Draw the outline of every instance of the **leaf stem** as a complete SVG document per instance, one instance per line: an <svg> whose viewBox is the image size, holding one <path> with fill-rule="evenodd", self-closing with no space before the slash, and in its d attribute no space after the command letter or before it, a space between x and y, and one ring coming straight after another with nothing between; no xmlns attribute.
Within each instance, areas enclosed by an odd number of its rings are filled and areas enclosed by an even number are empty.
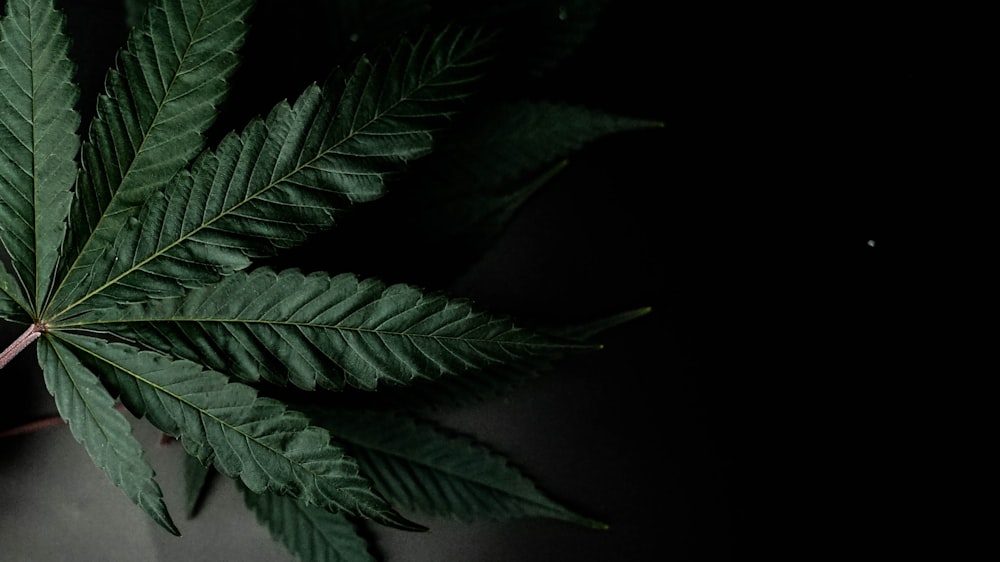
<svg viewBox="0 0 1000 562"><path fill-rule="evenodd" d="M48 416L10 428L0 430L0 439L14 436L34 433L41 430L66 424L65 420L59 415ZM121 403L115 403L115 409L123 412L127 411Z"/></svg>
<svg viewBox="0 0 1000 562"><path fill-rule="evenodd" d="M4 438L14 436L33 433L40 430L65 424L65 421L59 416L50 416L44 418L13 427L0 431L0 438Z"/></svg>
<svg viewBox="0 0 1000 562"><path fill-rule="evenodd" d="M0 351L0 370L4 367L19 353L27 347L39 337L45 330L45 326L34 323L1 353Z"/></svg>

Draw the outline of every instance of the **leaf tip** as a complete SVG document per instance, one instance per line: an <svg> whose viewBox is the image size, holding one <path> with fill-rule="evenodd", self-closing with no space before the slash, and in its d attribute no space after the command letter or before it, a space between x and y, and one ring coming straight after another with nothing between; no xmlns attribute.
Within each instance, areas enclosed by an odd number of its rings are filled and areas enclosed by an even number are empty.
<svg viewBox="0 0 1000 562"><path fill-rule="evenodd" d="M407 521L407 527L398 527L402 530L411 532L424 533L430 531L430 527L411 521Z"/></svg>
<svg viewBox="0 0 1000 562"><path fill-rule="evenodd" d="M389 526L403 531L416 532L428 532L431 528L415 522L393 510L389 512L380 514L382 517L380 522Z"/></svg>
<svg viewBox="0 0 1000 562"><path fill-rule="evenodd" d="M156 522L165 530L175 537L180 537L182 534L179 529L168 516L164 518L156 518Z"/></svg>

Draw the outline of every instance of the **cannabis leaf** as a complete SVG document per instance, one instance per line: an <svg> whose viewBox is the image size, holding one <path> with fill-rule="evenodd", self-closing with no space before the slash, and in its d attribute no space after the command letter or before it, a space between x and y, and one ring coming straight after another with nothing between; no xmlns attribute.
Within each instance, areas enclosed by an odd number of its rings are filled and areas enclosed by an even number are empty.
<svg viewBox="0 0 1000 562"><path fill-rule="evenodd" d="M282 386L289 381L301 388L342 389L345 385L374 390L379 383L407 384L417 379L430 379L569 348L572 344L518 327L511 319L482 313L465 301L427 294L406 285L387 286L375 280L361 280L347 273L333 277L320 273L305 275L295 271L276 272L261 268L250 273L237 273L212 286L189 290L184 300L172 299L96 311L59 327L85 326L91 329L103 329L155 348L252 382L262 377Z"/></svg>
<svg viewBox="0 0 1000 562"><path fill-rule="evenodd" d="M184 455L184 466L185 502L185 511L188 518L191 518L195 516L207 491L207 487L213 475L211 463L204 463L196 457L191 455Z"/></svg>
<svg viewBox="0 0 1000 562"><path fill-rule="evenodd" d="M79 93L72 80L74 67L68 56L69 41L62 33L63 17L44 2L21 0L10 0L7 5L8 15L0 21L0 164L0 241L10 258L17 276L16 288L5 284L4 292L26 310L37 314L51 282L51 275L59 258L59 247L65 231L65 219L71 200L71 189L76 176L75 158L80 143L76 133L80 119L74 108Z"/></svg>
<svg viewBox="0 0 1000 562"><path fill-rule="evenodd" d="M373 562L377 559L369 552L369 544L358 534L357 525L342 515L306 506L287 497L268 494L255 494L241 487L246 504L256 515L259 521L266 526L274 537L281 542L300 559L318 562Z"/></svg>
<svg viewBox="0 0 1000 562"><path fill-rule="evenodd" d="M98 99L98 114L91 125L89 138L82 150L82 171L70 221L71 226L61 278L49 310L72 308L72 299L107 283L118 260L109 253L109 242L125 227L136 224L139 205L166 187L183 183L175 177L204 146L204 133L215 118L215 107L227 93L226 79L237 65L236 52L246 35L245 19L251 0L208 2L159 2L152 5L141 25L133 29L125 49L119 55L121 70L111 69L106 80L107 92Z"/></svg>
<svg viewBox="0 0 1000 562"><path fill-rule="evenodd" d="M0 27L0 319L23 325L24 333L0 354L0 368L34 342L47 389L74 437L113 484L162 528L179 535L151 467L118 404L181 443L187 456L187 514L193 514L210 476L216 472L235 481L262 523L295 554L306 560L372 560L367 543L356 530L364 520L409 531L425 529L397 510L469 520L545 517L598 528L602 525L555 502L496 451L418 418L392 396L486 397L546 369L564 355L600 348L590 337L639 311L581 327L540 327L439 291L345 271L334 273L279 266L278 257L335 226L408 182L410 218L379 229L402 240L414 231L407 253L464 235L470 251L485 248L533 191L541 187L574 149L603 136L657 125L651 122L556 103L512 102L471 111L498 51L496 30L461 23L478 20L470 11L453 21L435 19L430 4L410 1L340 4L338 30L364 30L363 53L332 66L326 77L213 142L208 140L237 74L256 8L252 0L137 0L126 2L130 32L96 99L96 112L81 138L80 100L64 17L52 0L8 0ZM545 55L563 54L586 34L575 26ZM592 23L600 2L578 2L580 19ZM299 399L325 392L354 404ZM385 396L387 408L358 408L374 396ZM428 24L416 30L405 12ZM364 239L354 222L346 233Z"/></svg>
<svg viewBox="0 0 1000 562"><path fill-rule="evenodd" d="M137 415L147 417L160 430L182 441L186 450L204 463L210 460L220 472L240 481L254 492L273 492L293 495L308 504L367 517L405 529L420 528L397 515L377 496L367 488L364 479L358 476L355 462L329 443L329 437L325 431L309 425L309 420L297 412L287 410L282 403L259 397L251 387L228 381L224 375L204 370L190 362L175 360L154 352L144 352L130 346L79 335L61 334L50 339L62 339L68 348L99 371L104 379L119 392L124 403Z"/></svg>
<svg viewBox="0 0 1000 562"><path fill-rule="evenodd" d="M314 420L330 430L353 454L385 495L411 511L468 521L509 519L523 517L546 517L598 528L607 528L603 524L577 514L551 500L538 490L535 485L501 455L463 436L451 434L429 422L399 413L351 410L331 410L312 415Z"/></svg>
<svg viewBox="0 0 1000 562"><path fill-rule="evenodd" d="M94 236L106 242L97 254L72 266L54 299L58 319L88 301L91 308L112 307L119 303L178 296L188 287L206 284L250 265L251 260L303 242L308 234L332 226L335 216L350 204L374 199L383 193L385 175L398 170L401 164L430 150L431 131L440 126L476 76L481 59L474 53L484 38L461 32L449 32L435 37L424 36L373 62L362 59L352 73L330 88L309 87L294 105L279 104L265 120L255 120L239 135L229 135L215 151L205 153L192 164L190 173L179 174L172 189L151 193L137 212L112 214L107 227Z"/></svg>
<svg viewBox="0 0 1000 562"><path fill-rule="evenodd" d="M387 246L379 256L378 270L424 283L438 283L459 273L470 263L480 258L501 234L531 196L563 169L574 152L605 137L620 133L658 128L663 124L649 120L626 117L575 105L541 101L515 100L497 102L463 113L441 137L434 153L414 164L414 178L393 197L384 199L354 215L351 223L330 235L342 259L365 269L377 267L352 241L359 234L352 225L363 229L369 215L377 215L385 221L384 235L390 238L405 238L426 247L448 247L448 252L415 255L405 246Z"/></svg>
<svg viewBox="0 0 1000 562"><path fill-rule="evenodd" d="M114 399L99 382L98 377L79 360L67 346L56 340L45 338L38 345L38 360L43 370L47 387L56 400L60 415L68 421L76 439L84 445L97 465L105 471L114 484L161 525L174 534L180 534L167 512L160 489L154 478L154 471L142 458L142 447L132 435L129 423L121 413L114 409Z"/></svg>

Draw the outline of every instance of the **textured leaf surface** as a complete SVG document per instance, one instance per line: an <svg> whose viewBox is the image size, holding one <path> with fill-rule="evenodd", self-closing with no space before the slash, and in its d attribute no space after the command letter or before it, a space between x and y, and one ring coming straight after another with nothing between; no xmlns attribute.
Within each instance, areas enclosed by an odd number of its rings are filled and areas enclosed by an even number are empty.
<svg viewBox="0 0 1000 562"><path fill-rule="evenodd" d="M92 371L85 367L66 345L52 337L42 337L38 343L38 360L43 369L46 386L54 398L60 415L68 424L76 440L82 444L96 465L103 470L110 480L157 523L174 535L180 534L170 517L163 501L161 491L154 478L154 470L143 458L142 447L132 434L129 422L115 407L115 401Z"/></svg>
<svg viewBox="0 0 1000 562"><path fill-rule="evenodd" d="M355 461L330 444L328 432L309 424L307 418L274 400L258 397L254 389L238 383L229 383L222 374L204 370L192 362L173 360L157 353L140 351L133 347L78 335L60 334L62 338L120 392L122 401L135 415L147 417L154 426L181 441L188 453L205 462L210 460L221 473L239 480L254 492L273 492L297 497L308 504L334 512L341 511L405 529L419 528L398 514L371 489L369 482L359 475Z"/></svg>
<svg viewBox="0 0 1000 562"><path fill-rule="evenodd" d="M153 2L141 25L132 29L125 49L119 54L117 67L108 73L105 84L107 93L98 98L97 114L82 149L82 172L71 213L69 242L65 249L65 279L60 288L63 303L109 275L115 264L115 255L109 252L109 245L117 232L133 222L139 206L153 193L172 182L179 171L187 167L191 158L205 147L204 133L216 117L216 107L227 94L227 81L238 63L236 52L243 43L248 28L244 21L253 0L159 0Z"/></svg>
<svg viewBox="0 0 1000 562"><path fill-rule="evenodd" d="M259 522L267 528L274 539L282 543L290 552L301 560L309 562L372 562L376 560L369 551L367 542L357 532L355 525L342 514L336 514L305 505L289 497L254 493L241 486L246 504L254 513Z"/></svg>
<svg viewBox="0 0 1000 562"><path fill-rule="evenodd" d="M86 267L72 271L60 308L71 309L86 301L91 308L179 295L185 286L203 285L249 265L251 257L273 255L277 250L300 244L308 234L332 226L336 215L347 206L379 197L384 191L384 175L401 170L406 161L425 154L431 149L432 133L442 127L470 91L484 61L479 52L486 39L476 34L450 30L437 35L423 35L415 42L403 41L398 48L372 63L363 58L350 75L325 90L313 85L292 105L280 103L265 120L255 120L240 134L227 136L216 151L203 155L183 184L150 195L139 216L124 220L111 247L105 247L101 262L109 266L99 271Z"/></svg>
<svg viewBox="0 0 1000 562"><path fill-rule="evenodd" d="M360 280L354 275L303 274L296 271L275 272L265 269L237 273L214 285L189 291L184 299L166 299L114 309L102 309L79 317L71 323L56 325L61 329L103 329L201 364L211 369L254 381L261 376L283 385L287 381L308 390L318 385L336 390L346 385L372 390L380 383L407 384L416 379L430 379L496 364L590 348L521 328L511 318L480 311L468 301L423 292L411 286L399 284L388 286L374 279Z"/></svg>
<svg viewBox="0 0 1000 562"><path fill-rule="evenodd" d="M380 392L370 400L365 396L352 395L345 398L345 403L358 404L363 402L366 406L380 408L391 407L425 411L442 411L471 406L508 395L514 390L551 371L558 356L551 356L488 366L484 369L465 373L460 376L449 376L433 380L419 381L405 388L393 388ZM643 317L652 311L648 306L578 324L536 327L538 331L579 342L593 344L593 338L606 331Z"/></svg>
<svg viewBox="0 0 1000 562"><path fill-rule="evenodd" d="M483 369L466 372L458 376L447 376L432 380L419 380L406 387L391 387L372 394L351 393L344 397L344 402L353 406L364 406L376 409L399 408L407 410L437 412L472 406L509 395L515 390L536 379L553 368L551 358L538 358L528 361L493 365Z"/></svg>
<svg viewBox="0 0 1000 562"><path fill-rule="evenodd" d="M351 451L382 493L392 501L415 512L467 521L539 517L554 518L599 529L604 525L577 514L558 504L539 491L533 483L502 456L467 438L447 433L433 425L396 413L352 411L328 411L313 415L312 419L326 428Z"/></svg>
<svg viewBox="0 0 1000 562"><path fill-rule="evenodd" d="M71 189L77 173L76 156L79 145L77 134L80 118L74 107L80 95L73 81L75 67L68 57L69 41L63 32L64 16L54 8L51 0L9 0L6 4L7 13L0 21L0 240L10 257L26 301L33 311L44 299L58 259L71 201Z"/></svg>

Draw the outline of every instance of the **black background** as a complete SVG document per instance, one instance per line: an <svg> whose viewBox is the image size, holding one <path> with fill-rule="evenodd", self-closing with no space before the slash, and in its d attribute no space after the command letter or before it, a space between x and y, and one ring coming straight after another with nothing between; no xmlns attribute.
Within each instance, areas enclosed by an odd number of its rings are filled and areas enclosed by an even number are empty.
<svg viewBox="0 0 1000 562"><path fill-rule="evenodd" d="M607 334L604 349L592 357L572 358L554 373L502 403L458 416L455 422L488 435L558 499L612 525L603 533L544 522L496 524L490 560L721 560L853 551L887 552L904 536L900 514L919 507L907 492L913 477L901 469L915 438L900 428L900 377L886 364L890 326L901 309L897 286L903 236L920 236L914 214L923 207L908 188L937 180L946 173L935 146L950 117L936 111L942 82L951 77L935 15L891 10L783 10L612 2L590 40L556 72L530 86L536 97L565 100L664 123L663 129L622 134L596 142L571 158L567 171L531 200L496 246L449 290L500 310L549 319L582 320L640 306L653 306L652 314ZM308 46L308 35L280 51L249 43L246 57L259 56L269 75L244 72L235 83L256 93L231 101L233 120L300 92L320 60L279 58ZM93 99L109 61L124 36L117 2L82 2L68 7L72 34L87 34L86 50L80 50L82 99ZM261 2L254 29L295 24L287 3ZM476 542L476 530L447 539Z"/></svg>

